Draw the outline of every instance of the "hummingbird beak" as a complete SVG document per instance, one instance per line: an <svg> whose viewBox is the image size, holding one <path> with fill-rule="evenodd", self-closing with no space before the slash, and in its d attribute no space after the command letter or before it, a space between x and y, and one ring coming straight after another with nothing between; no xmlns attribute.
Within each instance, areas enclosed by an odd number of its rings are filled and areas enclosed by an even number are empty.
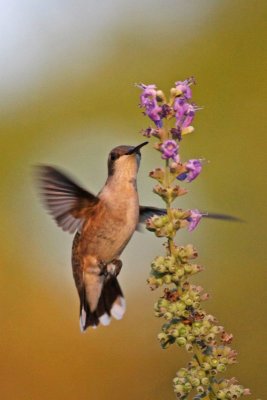
<svg viewBox="0 0 267 400"><path fill-rule="evenodd" d="M146 142L144 142L133 148L126 153L128 155L130 155L136 153L140 153L139 150L139 149L149 143L148 142L147 140Z"/></svg>

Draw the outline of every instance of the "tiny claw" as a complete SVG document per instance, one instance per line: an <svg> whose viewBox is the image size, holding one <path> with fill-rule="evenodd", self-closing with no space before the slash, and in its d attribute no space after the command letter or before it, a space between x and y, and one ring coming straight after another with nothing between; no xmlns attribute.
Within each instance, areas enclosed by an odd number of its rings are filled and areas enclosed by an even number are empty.
<svg viewBox="0 0 267 400"><path fill-rule="evenodd" d="M118 276L122 267L122 261L118 259L113 259L112 262L107 265L106 269L108 274L116 277Z"/></svg>
<svg viewBox="0 0 267 400"><path fill-rule="evenodd" d="M100 261L98 265L100 270L99 276L100 274L100 276L103 275L106 277L109 275L108 266L105 262L101 261Z"/></svg>

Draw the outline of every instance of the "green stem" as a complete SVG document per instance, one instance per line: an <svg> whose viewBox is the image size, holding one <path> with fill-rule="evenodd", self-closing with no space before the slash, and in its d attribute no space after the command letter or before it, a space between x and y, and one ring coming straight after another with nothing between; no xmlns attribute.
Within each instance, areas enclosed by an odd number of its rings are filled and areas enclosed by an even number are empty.
<svg viewBox="0 0 267 400"><path fill-rule="evenodd" d="M205 400L214 400L218 399L216 394L218 390L216 383L212 382L212 377L208 371L206 374L208 378L210 383L209 386L209 393L202 399ZM171 187L171 181L170 172L169 159L166 159L165 164L165 178L163 184L163 186L167 189ZM197 344L193 344L193 348L195 355L195 357L197 361L200 366L201 367L203 363L203 355L201 351L201 350ZM169 255L174 255L175 245L174 238L172 237L168 237L168 249ZM173 215L171 211L171 203L170 201L166 201L166 210L168 217L170 223L173 223ZM179 285L177 285L177 290L179 290ZM167 132L169 132L168 129Z"/></svg>
<svg viewBox="0 0 267 400"><path fill-rule="evenodd" d="M210 384L209 386L210 390L210 396L206 397L205 398L212 400L216 400L217 398L217 390L218 392L217 384L212 381L213 377L207 371L206 375L209 380ZM202 367L201 366L203 362L203 355L198 345L197 344L193 344L193 348L195 355L195 357L200 367Z"/></svg>
<svg viewBox="0 0 267 400"><path fill-rule="evenodd" d="M169 163L169 159L166 159L165 166L165 179L164 184L165 188L169 188L170 186L170 178ZM168 240L168 247L170 255L172 255L174 252L175 248L175 244L173 238L169 237ZM173 221L173 217L171 211L171 203L168 201L166 201L166 209L169 221L170 221L171 224Z"/></svg>

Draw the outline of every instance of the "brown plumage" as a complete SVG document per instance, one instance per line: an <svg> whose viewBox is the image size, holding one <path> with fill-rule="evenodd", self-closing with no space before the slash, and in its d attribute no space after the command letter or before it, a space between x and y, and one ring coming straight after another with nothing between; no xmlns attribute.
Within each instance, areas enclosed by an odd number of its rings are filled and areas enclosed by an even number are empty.
<svg viewBox="0 0 267 400"><path fill-rule="evenodd" d="M56 222L62 229L71 233L76 232L73 243L72 252L72 266L75 283L80 299L80 317L81 329L85 330L88 326L97 326L100 322L104 325L109 324L111 315L117 319L121 319L125 311L125 301L117 279L121 266L120 255L130 239L136 228L139 221L139 203L136 185L136 179L141 155L140 149L146 142L136 147L130 146L118 146L110 152L108 163L109 174L106 183L97 196L87 191L77 184L73 180L57 169L51 166L40 166L36 168L38 182L42 198L45 206Z"/></svg>

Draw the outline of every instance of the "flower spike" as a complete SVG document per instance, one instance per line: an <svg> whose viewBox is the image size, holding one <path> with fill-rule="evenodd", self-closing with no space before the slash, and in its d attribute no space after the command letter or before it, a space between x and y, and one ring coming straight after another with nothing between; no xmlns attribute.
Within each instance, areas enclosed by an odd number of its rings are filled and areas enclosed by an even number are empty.
<svg viewBox="0 0 267 400"><path fill-rule="evenodd" d="M245 388L234 379L226 379L221 376L231 364L236 363L237 352L230 347L233 337L232 333L226 333L224 327L218 324L217 320L203 308L202 303L209 299L209 294L204 291L202 287L191 283L190 277L204 270L203 266L196 263L197 253L192 245L178 246L175 242L176 235L180 229L185 228L190 232L196 229L204 214L197 209L185 210L173 207L173 202L181 196L188 192L180 186L180 182L192 182L201 174L204 159L190 159L186 162L181 162L180 151L182 138L194 130L192 125L196 112L200 109L192 101L192 86L195 82L194 78L189 78L182 81L177 81L171 90L169 101L165 96L154 84L147 85L143 84L137 85L141 90L140 105L144 112L155 124L154 128L149 127L141 132L149 139L156 140L153 147L160 152L161 157L164 161L164 166L155 168L150 172L149 176L158 182L152 190L164 201L166 208L160 213L150 215L146 222L146 228L160 238L165 238L165 253L155 257L151 264L151 272L147 282L153 290L165 285L163 293L154 306L155 316L164 319L164 323L158 337L160 345L164 349L174 344L193 354L192 359L185 368L180 368L173 380L173 386L177 399L184 400L192 399L197 400L236 400L243 396L251 394L249 389Z"/></svg>

